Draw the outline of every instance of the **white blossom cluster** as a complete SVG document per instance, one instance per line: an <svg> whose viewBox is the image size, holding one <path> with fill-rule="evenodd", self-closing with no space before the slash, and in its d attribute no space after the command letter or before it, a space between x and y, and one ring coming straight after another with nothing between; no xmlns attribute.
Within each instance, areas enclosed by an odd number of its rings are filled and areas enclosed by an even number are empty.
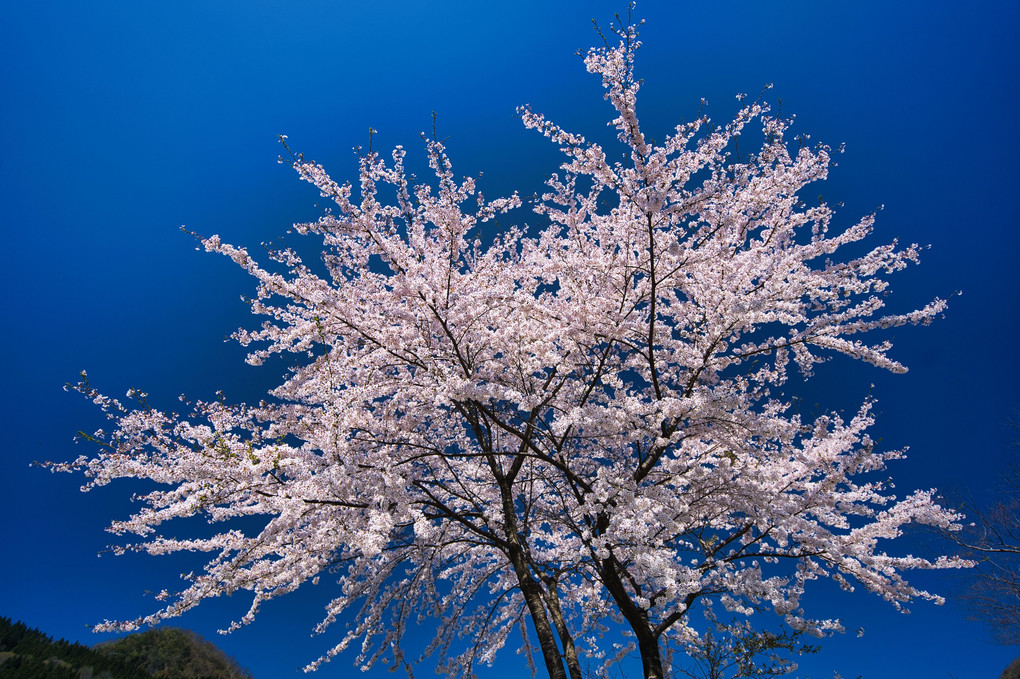
<svg viewBox="0 0 1020 679"><path fill-rule="evenodd" d="M713 128L705 117L677 127L660 145L648 140L638 126L633 58L638 43L631 27L619 46L591 50L584 63L602 79L626 156L612 163L599 145L522 108L523 123L557 143L567 158L534 208L549 224L543 229L503 228L483 246L479 225L522 205L517 196L485 201L470 178L457 180L441 142L425 142L435 183L415 182L404 169L404 149L362 155L357 187L333 181L321 166L296 158L294 168L333 202L332 212L298 230L323 239L322 276L288 249L264 267L244 249L208 237L205 248L229 256L258 281L252 312L267 319L259 329L236 333L255 365L276 354L294 354L300 364L263 404L234 406L208 401L181 417L103 397L84 381L79 387L113 419L114 431L89 437L99 450L59 469L84 469L91 488L121 477L155 481L138 512L110 529L140 538L122 549L208 552L210 561L177 592L163 592L165 609L103 629L130 629L178 615L209 598L246 589L253 596L250 610L234 627L250 622L264 602L324 576L338 580L343 594L328 604L319 632L338 620L351 621L337 643L310 668L354 645L363 667L383 659L410 667L400 647L403 631L423 617L440 619L427 651L450 676L467 677L505 645L523 643L526 655L541 657L551 676L579 676L579 658L609 663L623 651L601 637L610 621L622 624L640 652L646 676L663 676L664 657L699 639L694 604L709 600L740 616L771 609L798 631L839 629L839 620L813 619L801 602L808 581L829 577L848 589L861 587L899 606L915 598L937 598L908 584L905 570L960 566L959 560L895 556L885 550L909 523L951 527L957 519L924 490L897 500L880 470L901 451L882 451L867 433L874 420L870 399L848 420L832 414L804 421L792 404L791 369L809 377L814 365L839 353L898 373L904 370L873 331L932 321L946 306L940 298L909 314L883 313L886 277L918 259L919 246L881 245L855 257L840 256L871 233L872 216L841 232L832 230L833 209L824 204L807 207L799 195L807 184L825 179L831 159L826 146L790 148L788 125L760 102L744 106L730 124ZM169 520L197 515L225 527L211 538L177 539L161 532ZM756 135L760 128L762 147L742 160L732 151L736 137ZM232 521L255 516L262 530L241 530Z"/></svg>

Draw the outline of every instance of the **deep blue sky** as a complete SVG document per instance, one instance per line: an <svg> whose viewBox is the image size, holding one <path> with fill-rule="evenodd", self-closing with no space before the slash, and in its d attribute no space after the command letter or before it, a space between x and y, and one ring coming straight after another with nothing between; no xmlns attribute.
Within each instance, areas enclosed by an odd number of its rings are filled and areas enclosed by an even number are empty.
<svg viewBox="0 0 1020 679"><path fill-rule="evenodd" d="M0 612L58 636L93 643L85 624L148 612L155 604L143 592L171 586L189 562L97 555L112 539L102 528L129 511L130 483L80 495L81 480L28 467L34 459L68 460L85 450L71 439L102 424L95 409L61 387L85 368L96 386L117 397L133 385L151 392L157 404L172 404L179 393L203 399L222 388L231 400L258 398L280 375L243 365L244 350L222 338L250 321L239 297L254 288L227 259L198 252L179 226L249 246L280 237L292 222L316 218L318 193L277 162L279 133L342 180L356 172L353 146L366 143L371 125L378 149L403 143L414 156L434 110L459 174L483 172L486 195L534 192L559 160L546 141L522 128L513 111L526 102L569 129L601 136L611 112L574 52L594 44L591 17L606 25L625 2L460 2L308 0L54 1L9 3L0 22L0 125L5 137L0 169L6 261L1 269L4 371L3 416L5 469L0 504L5 525L0 570ZM891 467L901 493L931 487L983 495L1016 454L1010 421L1019 405L1016 343L1020 294L1017 276L1020 135L1017 130L1020 8L1010 1L703 2L681 1L639 3L636 15L647 19L637 70L646 83L637 113L653 138L695 114L703 96L716 123L724 122L736 111L735 93L757 93L769 81L799 130L847 151L820 192L832 203L843 201L843 226L884 203L873 244L891 239L932 244L921 265L894 278L892 305L905 309L963 289L944 319L930 328L898 331L894 355L912 368L904 377L841 361L823 368L808 397L835 409L861 400L874 382L880 417L876 432L889 447L911 446L910 458ZM848 628L866 630L824 641L821 653L803 660L800 676L978 678L996 676L1020 650L994 646L957 605L916 604L908 617L863 592L847 595L821 585L804 599L809 612L842 615ZM179 620L226 649L261 679L286 676L330 646L330 638L308 638L327 593L311 588L269 605L255 625L225 638L215 634L246 602L218 600ZM520 658L510 651L483 678L517 676L525 670ZM934 574L916 580L952 597L960 581ZM356 672L344 656L318 672L323 679Z"/></svg>

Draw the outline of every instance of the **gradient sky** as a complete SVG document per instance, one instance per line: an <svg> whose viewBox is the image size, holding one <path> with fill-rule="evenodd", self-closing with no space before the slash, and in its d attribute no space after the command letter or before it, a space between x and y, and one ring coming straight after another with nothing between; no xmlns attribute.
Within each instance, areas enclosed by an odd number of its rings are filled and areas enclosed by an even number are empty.
<svg viewBox="0 0 1020 679"><path fill-rule="evenodd" d="M146 590L158 591L195 565L185 560L98 555L112 539L103 527L129 512L130 482L81 495L81 479L29 467L32 460L67 460L87 450L73 443L74 432L102 426L98 410L61 388L85 369L95 386L115 397L136 386L169 408L179 393L205 399L221 388L231 401L258 399L280 374L244 365L244 350L223 337L252 321L239 297L253 291L252 282L227 259L198 252L181 227L249 247L280 237L292 222L316 218L318 193L277 160L277 133L343 180L357 171L352 147L367 143L371 125L377 149L403 144L413 159L434 112L458 174L485 173L480 185L487 195L535 192L559 161L553 147L514 118L515 106L528 103L568 129L598 137L612 114L575 52L597 42L589 19L607 24L625 2L492 2L297 0L55 1L8 3L0 27L0 121L5 138L0 170L6 261L1 269L6 389L2 393L5 468L0 503L4 525L0 569L0 612L59 637L95 643L86 626L106 618L132 618L156 607ZM1018 109L1020 6L1017 2L920 0L678 2L640 2L634 14L647 20L636 68L645 82L637 108L646 132L655 138L696 113L702 96L715 123L726 122L738 108L733 95L776 83L769 96L797 119L794 130L847 150L820 193L844 206L837 216L844 227L883 204L872 245L894 239L931 244L920 265L893 278L892 308L907 309L962 289L943 320L928 328L898 330L893 355L912 369L900 377L845 360L825 365L806 396L827 408L849 407L871 392L879 399L877 433L889 447L910 446L910 456L890 468L901 494L929 487L983 497L1015 456L1018 367L1020 214ZM1020 649L997 647L952 599L965 583L957 578L931 573L914 580L951 598L945 607L918 602L907 616L864 592L845 594L828 585L807 591L807 612L842 617L852 632L823 641L821 653L802 660L799 677L996 677ZM309 638L328 595L324 584L268 604L255 624L227 637L214 634L248 606L242 596L210 602L179 620L226 650L260 679L288 677L331 645L330 636ZM520 676L525 664L510 648L481 679ZM354 675L350 655L320 669L320 679ZM898 549L933 549L918 536Z"/></svg>

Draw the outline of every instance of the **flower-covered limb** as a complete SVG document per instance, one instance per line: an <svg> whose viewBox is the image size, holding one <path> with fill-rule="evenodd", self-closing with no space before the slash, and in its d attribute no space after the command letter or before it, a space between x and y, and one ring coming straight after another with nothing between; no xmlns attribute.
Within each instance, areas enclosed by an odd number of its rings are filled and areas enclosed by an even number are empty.
<svg viewBox="0 0 1020 679"><path fill-rule="evenodd" d="M80 387L111 418L113 431L84 436L97 451L52 469L84 471L89 489L123 477L154 481L139 510L110 528L142 539L123 547L160 554L195 550L209 556L205 568L158 613L126 624L152 624L223 593L249 590L253 604L237 625L250 621L264 602L325 575L336 578L341 594L329 603L319 632L345 617L353 622L314 667L361 641L358 663L369 667L385 658L408 667L399 639L420 614L444 620L428 650L451 677L468 677L507 643L512 630L528 628L550 676L576 679L591 659L611 665L621 651L599 647L606 620L622 621L633 635L648 677L663 677L671 655L698 641L695 602L715 600L737 617L771 609L799 631L838 630L840 621L812 619L804 610L807 583L822 577L866 589L897 604L931 596L905 582L906 570L961 566L954 560L891 556L883 551L912 523L954 528L959 518L922 491L899 501L875 475L902 453L879 451L867 432L873 423L870 400L848 422L832 414L805 423L797 413L789 371L792 362L807 379L818 362L839 356L902 372L888 341L869 336L905 324L927 324L947 306L939 299L908 313L886 313L887 278L917 260L921 249L887 244L850 258L842 255L871 234L873 216L837 232L830 206L807 206L798 196L809 184L826 179L832 151L824 146L789 148L789 126L760 101L744 106L729 124L713 128L703 115L655 144L642 132L636 115L635 30L627 26L618 46L590 51L585 65L603 79L625 155L613 163L602 147L523 108L522 121L560 146L566 159L535 208L548 226L511 228L481 240L479 226L520 206L518 196L486 201L471 178L457 179L442 143L425 141L433 183L409 178L399 146L387 159L371 150L361 155L357 182L338 184L317 164L293 157L294 170L333 202L330 212L296 230L323 240L323 266L307 266L293 249L274 251L266 263L212 235L204 248L227 256L256 280L251 309L264 323L235 334L254 365L284 354L296 365L258 406L199 402L186 417L158 411L137 391L135 408ZM172 521L192 516L221 528L213 537L177 538L166 533ZM762 145L755 154L736 154L736 141L760 124Z"/></svg>

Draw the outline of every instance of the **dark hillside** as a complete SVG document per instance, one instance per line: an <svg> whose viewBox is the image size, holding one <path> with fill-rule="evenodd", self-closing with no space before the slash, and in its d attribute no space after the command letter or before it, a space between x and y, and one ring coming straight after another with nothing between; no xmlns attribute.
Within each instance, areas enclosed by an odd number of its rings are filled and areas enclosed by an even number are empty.
<svg viewBox="0 0 1020 679"><path fill-rule="evenodd" d="M252 679L252 675L215 646L190 631L173 628L154 629L91 647L61 639L55 641L50 636L19 621L14 623L10 618L0 617L0 679Z"/></svg>
<svg viewBox="0 0 1020 679"><path fill-rule="evenodd" d="M0 617L0 679L145 679L149 676L137 667L128 664L117 658L108 656L83 645L61 639L56 641L38 629L30 628L22 622L12 622L10 618Z"/></svg>

